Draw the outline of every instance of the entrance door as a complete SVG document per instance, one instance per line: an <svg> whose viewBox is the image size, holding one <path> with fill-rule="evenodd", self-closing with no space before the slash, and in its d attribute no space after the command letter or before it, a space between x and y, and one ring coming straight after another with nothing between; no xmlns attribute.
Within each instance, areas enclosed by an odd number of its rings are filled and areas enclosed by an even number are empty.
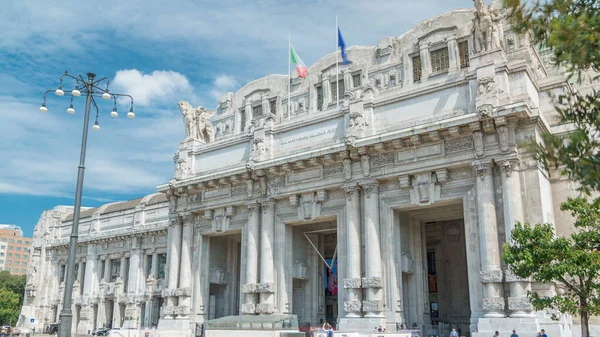
<svg viewBox="0 0 600 337"><path fill-rule="evenodd" d="M431 324L444 323L461 330L463 336L468 333L470 321L470 306L468 285L468 277L463 219L425 223L425 232L427 248L427 271Z"/></svg>

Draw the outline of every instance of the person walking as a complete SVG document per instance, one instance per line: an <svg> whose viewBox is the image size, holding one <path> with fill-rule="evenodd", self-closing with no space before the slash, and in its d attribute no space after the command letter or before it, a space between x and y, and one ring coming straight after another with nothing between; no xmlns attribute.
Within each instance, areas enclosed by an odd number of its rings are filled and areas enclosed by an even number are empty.
<svg viewBox="0 0 600 337"><path fill-rule="evenodd" d="M512 333L510 337L519 337L517 333L516 334L516 329L515 331L513 328Z"/></svg>
<svg viewBox="0 0 600 337"><path fill-rule="evenodd" d="M452 328L451 332L450 333L449 337L459 337L459 333L456 330L456 328Z"/></svg>
<svg viewBox="0 0 600 337"><path fill-rule="evenodd" d="M327 322L323 324L323 330L327 331L327 337L334 337L333 327Z"/></svg>
<svg viewBox="0 0 600 337"><path fill-rule="evenodd" d="M541 337L548 337L544 329L541 329Z"/></svg>
<svg viewBox="0 0 600 337"><path fill-rule="evenodd" d="M499 337L499 331L495 331L494 335L492 336L495 337Z"/></svg>

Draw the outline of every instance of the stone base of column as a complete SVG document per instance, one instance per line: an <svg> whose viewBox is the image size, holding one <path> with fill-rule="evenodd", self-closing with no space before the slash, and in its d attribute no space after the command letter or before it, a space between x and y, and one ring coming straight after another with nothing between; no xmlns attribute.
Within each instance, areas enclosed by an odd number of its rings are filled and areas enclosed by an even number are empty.
<svg viewBox="0 0 600 337"><path fill-rule="evenodd" d="M519 336L535 336L538 331L539 331L540 327L537 317L523 318L514 318L506 317L504 318L479 318L477 325L477 331L472 332L472 337L488 337L494 335L495 331L499 331L501 336L511 336L513 328L517 333Z"/></svg>
<svg viewBox="0 0 600 337"><path fill-rule="evenodd" d="M372 333L375 327L386 327L386 319L382 317L380 318L373 317L367 318L368 317L362 318L363 317L352 318L346 317L344 318L339 318L339 324L337 328L339 332L349 332L368 333Z"/></svg>

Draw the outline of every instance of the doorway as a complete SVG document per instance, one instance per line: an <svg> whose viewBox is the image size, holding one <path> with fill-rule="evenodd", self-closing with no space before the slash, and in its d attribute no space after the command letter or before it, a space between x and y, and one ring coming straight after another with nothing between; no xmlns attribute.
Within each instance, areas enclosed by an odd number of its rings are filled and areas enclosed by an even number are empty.
<svg viewBox="0 0 600 337"><path fill-rule="evenodd" d="M294 226L293 231L293 259L294 263L292 277L292 313L298 316L299 326L319 326L327 322L333 325L337 322L339 306L338 299L338 254L337 225L334 221L315 224L305 224Z"/></svg>

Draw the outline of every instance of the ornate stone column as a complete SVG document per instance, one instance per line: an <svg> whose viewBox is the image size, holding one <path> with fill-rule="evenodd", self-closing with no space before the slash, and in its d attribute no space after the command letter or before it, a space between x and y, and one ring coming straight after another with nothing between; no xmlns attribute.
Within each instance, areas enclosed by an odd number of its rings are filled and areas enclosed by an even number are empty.
<svg viewBox="0 0 600 337"><path fill-rule="evenodd" d="M365 313L365 317L383 317L382 265L379 226L379 183L375 181L362 184L364 200L365 218L365 261L369 261L365 265L365 277L362 278L362 286L366 292L366 300L363 301L363 309Z"/></svg>
<svg viewBox="0 0 600 337"><path fill-rule="evenodd" d="M179 318L187 318L190 312L191 304L192 272L191 263L193 231L194 219L194 215L189 215L184 218L181 245L181 258L179 280L179 313L180 311Z"/></svg>
<svg viewBox="0 0 600 337"><path fill-rule="evenodd" d="M483 300L482 307L485 313L483 317L505 317L504 310L505 310L503 293L502 274L500 266L500 261L496 214L495 206L493 176L493 168L490 163L484 163L476 162L473 164L477 174L476 178L478 225L480 245L481 267L480 277L484 287Z"/></svg>
<svg viewBox="0 0 600 337"><path fill-rule="evenodd" d="M274 301L274 270L273 247L273 243L275 212L275 200L267 200L262 203L262 218L260 248L260 282L257 287L257 290L260 294L260 303L257 308L259 313L266 314L271 314L275 312Z"/></svg>
<svg viewBox="0 0 600 337"><path fill-rule="evenodd" d="M81 287L81 283L83 280L84 263L83 260L78 263L78 268L77 272L76 279L80 284Z"/></svg>
<svg viewBox="0 0 600 337"><path fill-rule="evenodd" d="M347 248L346 255L347 253L346 277L342 282L347 294L344 304L345 317L352 318L361 317L362 310L361 303L362 299L361 264L361 240L360 235L361 231L360 224L360 212L359 187L355 185L345 187L346 199L346 214Z"/></svg>
<svg viewBox="0 0 600 337"><path fill-rule="evenodd" d="M182 239L182 221L181 217L175 217L171 222L169 228L171 240L168 247L169 269L167 284L168 294L166 305L171 308L177 305L177 299L176 292L179 282L180 251ZM170 318L168 312L165 312L165 318Z"/></svg>
<svg viewBox="0 0 600 337"><path fill-rule="evenodd" d="M251 120L253 119L252 112L252 107L251 105L252 103L249 98L247 101L246 99L244 111L245 111L245 125L241 126L243 127L242 132L243 132L249 128Z"/></svg>
<svg viewBox="0 0 600 337"><path fill-rule="evenodd" d="M520 161L517 157L513 159L507 159L499 162L502 174L502 186L504 213L506 242L510 241L512 232L517 221L524 222L524 214L522 200L519 167ZM527 291L531 289L531 285L529 281L525 279L520 279L514 275L509 270L505 270L505 276L506 282L509 283L510 291L510 296L508 299L508 308L511 312L510 317L520 318L536 316L532 312L533 308L527 297Z"/></svg>
<svg viewBox="0 0 600 337"><path fill-rule="evenodd" d="M258 258L259 250L258 243L260 232L259 226L260 222L260 205L255 201L248 204L249 213L248 214L248 222L244 233L246 237L244 240L246 244L245 283L241 287L241 292L245 294L245 302L240 310L242 314L254 314L257 309L257 303L256 288L258 281Z"/></svg>
<svg viewBox="0 0 600 337"><path fill-rule="evenodd" d="M104 264L104 279L107 283L111 281L111 260L109 256L106 256L106 258Z"/></svg>
<svg viewBox="0 0 600 337"><path fill-rule="evenodd" d="M431 65L429 48L428 44L424 44L419 46L420 50L421 68L422 66L421 82L424 82L429 76L431 72Z"/></svg>
<svg viewBox="0 0 600 337"><path fill-rule="evenodd" d="M121 256L119 276L122 280L124 283L126 279L127 262L127 260L126 256Z"/></svg>
<svg viewBox="0 0 600 337"><path fill-rule="evenodd" d="M156 279L158 279L158 255L155 251L152 255L151 268L150 275L151 275Z"/></svg>
<svg viewBox="0 0 600 337"><path fill-rule="evenodd" d="M326 110L331 102L332 102L332 97L333 97L331 89L331 83L329 77L325 77L323 80L322 84L323 96L323 104L321 108L322 110Z"/></svg>

